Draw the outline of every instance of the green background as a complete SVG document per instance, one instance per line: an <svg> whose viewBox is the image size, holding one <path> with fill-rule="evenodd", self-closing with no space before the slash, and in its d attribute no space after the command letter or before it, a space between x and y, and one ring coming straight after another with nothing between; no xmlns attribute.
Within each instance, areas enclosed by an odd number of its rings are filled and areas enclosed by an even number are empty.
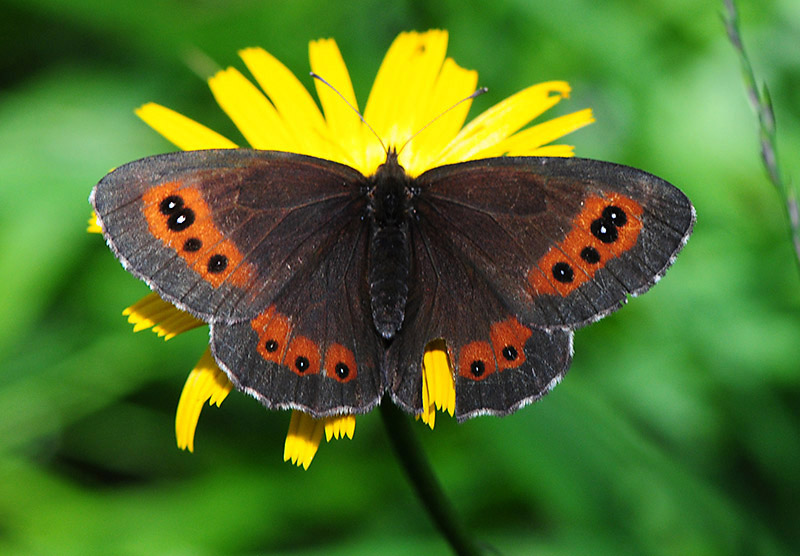
<svg viewBox="0 0 800 556"><path fill-rule="evenodd" d="M362 106L384 52L399 31L440 27L451 31L449 53L462 66L476 69L490 93L475 101L475 113L530 84L551 79L569 80L575 93L548 116L593 107L598 122L568 138L580 155L642 167L679 185L695 203L699 219L693 237L672 270L651 293L576 335L574 366L564 382L544 400L507 418L478 418L461 426L440 416L435 432L415 425L431 463L469 531L504 554L791 554L800 551L800 285L781 201L760 165L755 121L745 97L737 59L724 34L718 3L689 0L514 2L296 2L29 0L0 2L0 374L0 554L446 554L447 546L428 520L390 450L378 413L359 418L355 440L323 444L308 472L281 462L289 414L268 412L250 398L234 392L220 408L205 408L199 424L194 455L175 448L173 413L184 381L208 339L203 328L165 343L149 332L134 335L119 312L148 291L123 271L98 236L85 234L89 190L111 167L141 157L173 149L137 119L131 110L149 100L165 104L241 142L201 79L217 67L242 66L236 50L259 44L285 62L309 87L307 42L320 37L336 37L351 72ZM785 175L800 177L800 4L794 0L742 1L743 34L758 72L772 88Z"/></svg>

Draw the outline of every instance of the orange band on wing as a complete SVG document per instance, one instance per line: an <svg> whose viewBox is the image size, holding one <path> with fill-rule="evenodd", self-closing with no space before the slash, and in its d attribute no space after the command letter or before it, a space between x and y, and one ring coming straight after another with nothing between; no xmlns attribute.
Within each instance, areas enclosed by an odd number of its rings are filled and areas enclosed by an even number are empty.
<svg viewBox="0 0 800 556"><path fill-rule="evenodd" d="M181 187L181 182L168 182L147 190L143 196L143 211L151 233L185 260L190 267L214 287L218 287L224 282L243 288L249 284L255 273L251 265L243 261L243 256L232 241L226 239L215 226L209 206L204 200L200 191L193 187Z"/></svg>
<svg viewBox="0 0 800 556"><path fill-rule="evenodd" d="M340 382L345 383L357 377L357 366L354 354L351 350L338 343L334 343L327 348L324 361L324 366L327 376Z"/></svg>
<svg viewBox="0 0 800 556"><path fill-rule="evenodd" d="M488 342L482 341L474 341L464 346L459 350L458 363L458 374L463 377L473 380L483 380L496 371L496 361L492 348Z"/></svg>
<svg viewBox="0 0 800 556"><path fill-rule="evenodd" d="M259 342L257 348L258 352L265 360L280 363L283 361L283 356L286 351L287 341L290 331L290 326L288 318L284 315L275 312L274 307L270 306L265 312L259 315L251 321L251 326L259 336Z"/></svg>
<svg viewBox="0 0 800 556"><path fill-rule="evenodd" d="M585 200L583 210L573 220L571 230L559 244L550 248L528 272L528 282L535 294L559 295L565 297L593 278L596 272L607 264L610 260L620 256L636 244L642 226L641 217L643 209L639 203L624 195L613 193L604 197L592 196Z"/></svg>
<svg viewBox="0 0 800 556"><path fill-rule="evenodd" d="M321 368L321 358L320 349L317 343L306 337L302 336L296 336L291 339L285 356L284 357L283 364L297 374L301 376L311 375L319 373Z"/></svg>
<svg viewBox="0 0 800 556"><path fill-rule="evenodd" d="M491 340L499 371L509 368L514 368L518 367L524 363L526 359L524 348L525 344L532 334L532 331L524 326L515 318L512 317L506 320L492 324L490 332Z"/></svg>

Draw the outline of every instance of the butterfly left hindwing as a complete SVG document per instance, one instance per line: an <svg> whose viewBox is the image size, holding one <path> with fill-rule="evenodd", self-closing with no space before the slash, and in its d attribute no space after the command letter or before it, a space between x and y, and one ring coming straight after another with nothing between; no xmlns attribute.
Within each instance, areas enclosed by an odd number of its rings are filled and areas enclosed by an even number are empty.
<svg viewBox="0 0 800 556"><path fill-rule="evenodd" d="M366 411L377 403L385 389L379 347L370 317L366 273L367 226L362 219L366 203L363 191L365 178L354 169L332 162L296 154L238 149L182 152L152 157L124 165L104 178L92 192L92 201L108 243L129 271L146 281L163 298L210 323L212 353L234 383L269 407L298 408L318 417L337 413Z"/></svg>
<svg viewBox="0 0 800 556"><path fill-rule="evenodd" d="M343 413L363 413L379 402L385 388L380 362L382 358L377 336L372 326L366 277L367 232L359 216L350 214L344 228L328 236L329 241L321 246L319 254L288 280L270 306L253 320L234 324L212 323L211 338L212 353L238 388L251 394L269 408L298 409L318 418Z"/></svg>

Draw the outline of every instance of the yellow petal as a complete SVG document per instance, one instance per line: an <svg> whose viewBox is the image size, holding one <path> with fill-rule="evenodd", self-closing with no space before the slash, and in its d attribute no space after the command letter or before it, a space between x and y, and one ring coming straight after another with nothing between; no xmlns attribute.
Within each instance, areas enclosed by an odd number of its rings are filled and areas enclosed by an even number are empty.
<svg viewBox="0 0 800 556"><path fill-rule="evenodd" d="M314 81L317 93L324 112L330 136L337 140L331 152L331 159L350 165L363 173L367 173L365 152L367 140L376 141L368 130L362 129L363 125L355 110L359 110L352 83L346 66L336 43L332 38L309 42L309 54L311 69L325 80L331 87L316 79ZM340 97L333 89L341 93Z"/></svg>
<svg viewBox="0 0 800 556"><path fill-rule="evenodd" d="M445 58L448 35L446 31L434 30L425 33L409 32L400 34L391 45L379 69L364 111L364 118L377 132L387 147L397 146L405 142L422 125L418 108L431 93ZM370 172L386 159L382 148L376 141L368 143L367 164Z"/></svg>
<svg viewBox="0 0 800 556"><path fill-rule="evenodd" d="M474 93L478 80L477 72L461 68L450 58L446 58L438 76L425 108L421 110L420 129L415 129L412 133L419 133L403 149L404 159L404 167L409 175L416 176L437 165L437 161L443 150L454 138L463 126L472 103L472 99L463 100Z"/></svg>
<svg viewBox="0 0 800 556"><path fill-rule="evenodd" d="M207 347L201 358L189 375L182 391L176 414L175 430L178 447L193 452L193 446L195 431L203 405L208 400L210 404L220 405L230 392L233 386L223 371L220 370L210 353L210 349Z"/></svg>
<svg viewBox="0 0 800 556"><path fill-rule="evenodd" d="M300 145L294 139L274 107L262 93L236 69L229 68L219 72L208 80L209 85L219 105L231 119L252 147L258 149L299 152Z"/></svg>
<svg viewBox="0 0 800 556"><path fill-rule="evenodd" d="M595 121L590 108L579 111L549 120L517 133L484 152L481 156L499 156L503 155L514 156L529 156L539 148Z"/></svg>
<svg viewBox="0 0 800 556"><path fill-rule="evenodd" d="M182 150L190 150L224 148L237 148L236 144L219 134L181 114L155 103L148 103L138 108L135 112L144 122Z"/></svg>
<svg viewBox="0 0 800 556"><path fill-rule="evenodd" d="M529 87L502 101L478 116L468 124L464 128L445 150L439 164L452 163L484 157L484 153L500 142L510 136L557 103L563 98L568 96L570 89L566 82L554 81L539 84Z"/></svg>
<svg viewBox="0 0 800 556"><path fill-rule="evenodd" d="M150 293L133 305L123 310L122 314L128 317L128 322L134 325L134 332L138 332L152 327L158 336L168 340L179 334L198 327L206 323L164 301L157 293Z"/></svg>
<svg viewBox="0 0 800 556"><path fill-rule="evenodd" d="M422 393L423 401L423 411L421 415L423 422L433 429L435 424L435 410L447 411L452 417L455 409L455 389L454 378L449 365L445 344L440 339L427 345L423 358L423 389Z"/></svg>
<svg viewBox="0 0 800 556"><path fill-rule="evenodd" d="M290 461L296 465L307 469L311 463L318 449L324 428L323 420L318 420L301 411L293 410L284 449L284 461Z"/></svg>
<svg viewBox="0 0 800 556"><path fill-rule="evenodd" d="M574 146L570 145L547 145L536 149L530 153L530 156L553 157L570 157L574 156Z"/></svg>
<svg viewBox="0 0 800 556"><path fill-rule="evenodd" d="M333 438L338 439L342 438L346 436L351 439L353 438L356 422L355 415L349 414L337 416L324 418L324 427L327 441L329 441Z"/></svg>
<svg viewBox="0 0 800 556"><path fill-rule="evenodd" d="M273 56L261 48L249 48L240 51L240 55L262 89L268 96L297 146L298 153L331 159L332 141L328 136L328 128L315 102L307 90L291 71Z"/></svg>
<svg viewBox="0 0 800 556"><path fill-rule="evenodd" d="M96 213L93 210L88 220L87 233L102 233L102 229L99 224Z"/></svg>

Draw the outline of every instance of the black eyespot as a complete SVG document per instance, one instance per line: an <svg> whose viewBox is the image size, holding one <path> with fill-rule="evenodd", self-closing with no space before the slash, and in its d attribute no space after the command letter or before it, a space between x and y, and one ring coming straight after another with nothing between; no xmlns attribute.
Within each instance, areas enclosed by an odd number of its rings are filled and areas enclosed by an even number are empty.
<svg viewBox="0 0 800 556"><path fill-rule="evenodd" d="M591 233L598 239L604 243L614 243L618 238L618 232L615 225L605 218L601 217L593 221L590 227Z"/></svg>
<svg viewBox="0 0 800 556"><path fill-rule="evenodd" d="M175 195L171 195L167 197L160 203L159 208L162 214L166 215L170 215L183 208L184 204L182 197Z"/></svg>
<svg viewBox="0 0 800 556"><path fill-rule="evenodd" d="M310 365L308 358L304 356L298 356L295 361L295 366L298 371L302 373L309 369Z"/></svg>
<svg viewBox="0 0 800 556"><path fill-rule="evenodd" d="M218 273L223 272L227 268L228 262L228 258L224 255L219 254L215 254L209 258L207 267L209 272L214 273Z"/></svg>
<svg viewBox="0 0 800 556"><path fill-rule="evenodd" d="M559 262L553 265L552 270L553 275L556 280L563 283L569 283L573 281L574 277L574 271L568 263L564 262Z"/></svg>
<svg viewBox="0 0 800 556"><path fill-rule="evenodd" d="M188 238L185 242L183 246L184 251L191 252L195 252L200 250L202 246L202 242L199 238L193 237L192 238Z"/></svg>
<svg viewBox="0 0 800 556"><path fill-rule="evenodd" d="M279 345L277 341L273 339L269 339L265 344L265 347L266 351L272 353L276 351L277 351Z"/></svg>
<svg viewBox="0 0 800 556"><path fill-rule="evenodd" d="M339 379L346 379L349 375L350 371L349 366L344 363L340 362L336 364L334 371Z"/></svg>
<svg viewBox="0 0 800 556"><path fill-rule="evenodd" d="M470 367L470 371L473 376L478 377L482 376L485 372L485 365L483 361L479 360L474 360Z"/></svg>
<svg viewBox="0 0 800 556"><path fill-rule="evenodd" d="M597 264L601 260L600 253L594 247L588 246L581 251L580 255L583 260L590 264Z"/></svg>
<svg viewBox="0 0 800 556"><path fill-rule="evenodd" d="M173 211L168 219L167 224L169 229L176 232L184 230L193 224L195 220L195 215L194 211L187 207L182 207Z"/></svg>
<svg viewBox="0 0 800 556"><path fill-rule="evenodd" d="M624 226L627 222L627 216L623 209L613 205L609 205L604 209L602 214L602 218L613 224L614 226L619 227Z"/></svg>
<svg viewBox="0 0 800 556"><path fill-rule="evenodd" d="M509 361L514 361L518 356L518 352L515 347L511 345L507 345L502 349L502 354L505 359Z"/></svg>

